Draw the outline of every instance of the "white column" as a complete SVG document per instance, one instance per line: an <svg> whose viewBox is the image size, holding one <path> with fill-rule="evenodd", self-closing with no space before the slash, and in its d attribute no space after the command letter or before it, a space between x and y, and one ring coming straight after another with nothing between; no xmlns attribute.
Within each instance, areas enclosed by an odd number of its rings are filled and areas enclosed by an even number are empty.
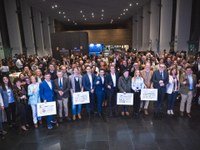
<svg viewBox="0 0 200 150"><path fill-rule="evenodd" d="M23 27L24 31L25 41L27 53L27 55L31 55L36 54L35 49L34 41L33 30L31 15L31 11L30 6L28 6L26 2L23 2L21 3L22 13Z"/></svg>
<svg viewBox="0 0 200 150"><path fill-rule="evenodd" d="M12 49L12 55L17 54L21 54L22 52L22 45L20 32L18 18L16 11L17 11L16 5L16 1L12 0L4 0L5 5L6 17L8 29L9 38L10 42L10 46Z"/></svg>
<svg viewBox="0 0 200 150"><path fill-rule="evenodd" d="M177 4L176 21L175 39L175 51L180 50L188 50L188 43L190 35L191 18L192 8L192 1L190 0L177 0Z"/></svg>
<svg viewBox="0 0 200 150"><path fill-rule="evenodd" d="M35 30L34 33L35 31L36 43L36 47L38 55L39 56L43 56L45 55L44 50L44 43L42 24L41 14L38 10L34 9L33 10L33 17Z"/></svg>
<svg viewBox="0 0 200 150"><path fill-rule="evenodd" d="M165 48L168 52L170 48L169 42L170 44L171 38L172 21L172 14L173 0L162 0L161 3L162 7L161 8L161 14L160 31L160 52L162 53Z"/></svg>
<svg viewBox="0 0 200 150"><path fill-rule="evenodd" d="M142 49L145 50L149 49L150 32L150 3L149 3L145 5L144 4L143 11L143 15L144 19L143 17L142 33L143 34L142 39Z"/></svg>
<svg viewBox="0 0 200 150"><path fill-rule="evenodd" d="M4 59L5 57L4 53L2 40L1 33L0 31L0 59Z"/></svg>
<svg viewBox="0 0 200 150"><path fill-rule="evenodd" d="M142 12L143 14L142 8L138 10L137 17L138 22L137 23L137 49L140 50L141 50L142 46L142 31L143 19Z"/></svg>
<svg viewBox="0 0 200 150"><path fill-rule="evenodd" d="M150 20L150 35L151 47L153 51L159 52L159 36L160 20L160 8L159 3L160 5L160 0L151 0L151 4L150 5L151 9L150 13L151 11Z"/></svg>
<svg viewBox="0 0 200 150"><path fill-rule="evenodd" d="M133 37L132 40L133 38L132 47L134 49L138 48L137 47L137 24L138 20L137 22L137 17L135 14L135 17L134 15L132 19L134 20L132 20L133 24L133 29L132 30L133 34L132 37Z"/></svg>
<svg viewBox="0 0 200 150"><path fill-rule="evenodd" d="M50 29L50 33L55 33L55 28L54 19L50 17L49 16Z"/></svg>
<svg viewBox="0 0 200 150"><path fill-rule="evenodd" d="M50 32L50 28L49 17L48 17L45 15L44 14L42 18L43 22L43 30L44 44L45 45L44 50L44 54L46 55L50 54L51 55L52 54L51 49L51 45Z"/></svg>

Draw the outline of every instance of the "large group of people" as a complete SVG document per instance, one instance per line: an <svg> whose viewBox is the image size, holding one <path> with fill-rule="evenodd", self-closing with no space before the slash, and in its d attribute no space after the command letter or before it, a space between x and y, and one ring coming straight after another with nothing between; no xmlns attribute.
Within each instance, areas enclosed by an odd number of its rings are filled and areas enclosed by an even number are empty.
<svg viewBox="0 0 200 150"><path fill-rule="evenodd" d="M2 111L5 110L8 126L11 127L18 125L22 130L27 131L32 123L35 128L44 123L44 118L46 118L47 129L52 129L54 124L58 122L63 122L63 119L68 120L82 120L83 106L86 108L86 112L88 116L95 114L101 117L109 116L110 117L121 115L122 116L128 116L133 115L136 119L140 117L141 111L145 115L149 115L149 105L150 101L141 101L141 90L145 88L148 89L158 89L158 97L154 104L154 118L162 118L165 113L168 115L174 115L174 106L178 95L181 96L180 107L179 105L180 116L192 117L191 112L192 100L199 97L198 92L200 86L199 82L200 76L200 57L190 56L186 56L180 52L174 53L168 53L164 52L161 56L149 51L144 52L132 52L114 53L108 56L100 55L101 56L91 55L93 56L83 55L76 56L74 55L61 57L61 59L56 59L50 56L41 57L34 55L27 57L24 55L16 55L12 58L2 60L0 69L1 73L0 102L0 134L5 134L2 124ZM37 104L43 102L51 102L56 100L57 106L57 117L53 116L47 116L42 118L37 115ZM125 105L121 106L117 105L116 101L117 97L117 93L134 93L134 106L129 106ZM73 93L80 92L89 91L90 103L82 105L73 105ZM11 80L9 76L14 72L21 72L19 76ZM167 100L167 108L163 107L165 97Z"/></svg>

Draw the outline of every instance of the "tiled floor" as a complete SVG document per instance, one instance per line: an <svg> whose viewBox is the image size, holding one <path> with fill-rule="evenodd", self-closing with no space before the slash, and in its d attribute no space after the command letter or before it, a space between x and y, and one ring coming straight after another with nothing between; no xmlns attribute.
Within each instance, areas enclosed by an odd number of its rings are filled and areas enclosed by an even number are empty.
<svg viewBox="0 0 200 150"><path fill-rule="evenodd" d="M107 118L107 122L98 117L92 117L89 119L85 116L81 121L69 122L64 122L58 127L56 127L52 130L47 130L46 127L41 126L37 129L31 129L26 133L19 131L15 129L7 129L8 133L5 139L0 141L0 150L69 150L200 150L200 107L196 105L193 109L193 117L190 119L183 117L182 118L178 116L172 117L167 116L163 119L160 120L154 119L152 114L146 117L142 116L138 119L134 119L131 117L125 118L119 117Z"/></svg>

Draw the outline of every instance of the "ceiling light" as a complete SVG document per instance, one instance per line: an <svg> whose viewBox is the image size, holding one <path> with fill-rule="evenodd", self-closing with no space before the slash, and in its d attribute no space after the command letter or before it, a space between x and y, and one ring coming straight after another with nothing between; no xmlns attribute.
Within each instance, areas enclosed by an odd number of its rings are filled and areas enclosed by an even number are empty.
<svg viewBox="0 0 200 150"><path fill-rule="evenodd" d="M56 8L59 6L55 5L55 9Z"/></svg>
<svg viewBox="0 0 200 150"><path fill-rule="evenodd" d="M131 8L132 4L132 3L130 3L129 5Z"/></svg>
<svg viewBox="0 0 200 150"><path fill-rule="evenodd" d="M139 5L139 3L136 3L136 5Z"/></svg>
<svg viewBox="0 0 200 150"><path fill-rule="evenodd" d="M83 13L82 9L80 12L81 13Z"/></svg>

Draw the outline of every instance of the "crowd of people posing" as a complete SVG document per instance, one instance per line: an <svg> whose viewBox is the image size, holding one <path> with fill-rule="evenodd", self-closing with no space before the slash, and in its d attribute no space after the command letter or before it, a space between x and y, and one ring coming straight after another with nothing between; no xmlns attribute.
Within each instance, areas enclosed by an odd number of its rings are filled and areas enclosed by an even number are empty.
<svg viewBox="0 0 200 150"><path fill-rule="evenodd" d="M198 92L200 85L198 81L200 68L200 59L192 56L187 58L180 53L174 54L169 54L165 53L160 56L155 55L150 52L142 53L115 53L109 56L92 56L90 57L86 55L78 56L64 57L60 60L47 56L45 57L31 56L27 58L22 55L16 56L8 65L8 60L2 62L1 70L2 80L0 90L0 130L1 134L5 134L2 124L2 110L5 110L8 125L11 127L18 124L22 130L27 131L32 122L37 129L38 125L43 123L46 117L47 128L52 130L53 124L57 124L56 119L52 116L47 116L42 118L37 115L37 104L43 102L48 102L57 101L57 106L58 122L62 122L64 118L65 120L82 120L82 105L73 105L73 93L85 91L89 92L90 104L84 104L88 117L95 113L100 117L121 115L122 116L129 116L133 114L134 118L139 118L142 109L145 115L149 115L149 101L141 101L140 97L142 89L158 89L158 99L154 103L154 117L158 118L162 118L165 111L169 115L174 115L174 105L178 95L181 95L180 108L180 116L186 116L191 119L191 111L192 101L194 97L198 97ZM117 93L134 93L134 106L118 106L116 102ZM11 70L20 71L20 75L11 82L9 76ZM163 108L163 103L167 94L167 109ZM105 114L103 107L106 107L108 114Z"/></svg>

